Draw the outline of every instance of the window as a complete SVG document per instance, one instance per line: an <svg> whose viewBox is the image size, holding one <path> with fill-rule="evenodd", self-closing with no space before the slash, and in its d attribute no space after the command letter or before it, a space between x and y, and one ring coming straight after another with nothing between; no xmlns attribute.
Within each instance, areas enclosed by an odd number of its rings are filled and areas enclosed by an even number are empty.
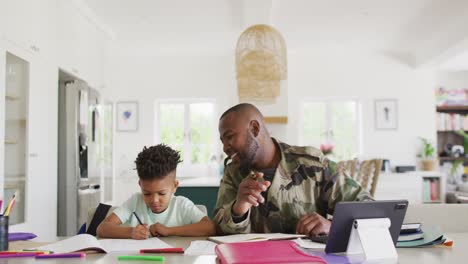
<svg viewBox="0 0 468 264"><path fill-rule="evenodd" d="M183 161L178 167L178 176L186 177L205 176L211 176L217 172L217 159L219 151L218 149L217 122L214 100L169 100L156 102L155 140L156 144L162 143L166 144L180 152Z"/></svg>
<svg viewBox="0 0 468 264"><path fill-rule="evenodd" d="M357 157L360 151L359 138L360 133L359 128L359 104L357 100L326 100L322 101L305 101L301 104L300 115L300 119L299 140L301 145L308 145L318 147L322 144L330 144L334 146L332 153L328 156L332 159L337 161L351 159Z"/></svg>

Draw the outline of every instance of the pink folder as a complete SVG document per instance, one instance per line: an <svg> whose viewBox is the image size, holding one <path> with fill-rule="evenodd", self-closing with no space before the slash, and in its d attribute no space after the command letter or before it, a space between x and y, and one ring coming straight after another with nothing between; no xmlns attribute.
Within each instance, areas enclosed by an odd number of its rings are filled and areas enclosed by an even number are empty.
<svg viewBox="0 0 468 264"><path fill-rule="evenodd" d="M255 263L257 264L264 263L326 263L322 257L310 255L302 251L293 241L285 240L279 241L268 241L250 242L232 243L220 244L215 247L215 252L219 259L221 264L230 264Z"/></svg>

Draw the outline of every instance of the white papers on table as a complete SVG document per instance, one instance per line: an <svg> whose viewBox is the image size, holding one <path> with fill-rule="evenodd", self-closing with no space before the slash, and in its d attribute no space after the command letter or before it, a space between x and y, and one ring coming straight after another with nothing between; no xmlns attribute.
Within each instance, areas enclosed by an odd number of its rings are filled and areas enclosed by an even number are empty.
<svg viewBox="0 0 468 264"><path fill-rule="evenodd" d="M192 241L190 245L185 251L185 255L192 255L196 256L201 255L215 255L215 247L217 244L213 242L205 240L195 240L197 241Z"/></svg>

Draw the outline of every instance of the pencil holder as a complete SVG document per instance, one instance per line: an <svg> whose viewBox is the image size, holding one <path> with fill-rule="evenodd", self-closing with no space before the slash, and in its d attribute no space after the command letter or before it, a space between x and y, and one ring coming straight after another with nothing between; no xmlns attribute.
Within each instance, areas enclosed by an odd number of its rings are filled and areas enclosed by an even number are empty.
<svg viewBox="0 0 468 264"><path fill-rule="evenodd" d="M0 251L7 251L9 247L8 235L9 225L9 218L8 216L0 215Z"/></svg>

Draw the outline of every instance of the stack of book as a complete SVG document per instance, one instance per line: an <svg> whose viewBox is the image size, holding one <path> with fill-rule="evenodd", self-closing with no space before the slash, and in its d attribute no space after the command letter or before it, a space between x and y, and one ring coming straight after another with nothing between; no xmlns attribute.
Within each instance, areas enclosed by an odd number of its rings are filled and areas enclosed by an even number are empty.
<svg viewBox="0 0 468 264"><path fill-rule="evenodd" d="M403 224L400 233L396 247L402 248L413 247L434 246L438 245L449 246L449 247L453 245L453 241L448 239L443 234L440 228L437 226L424 227L424 232L421 228L421 224L417 223L413 223L411 224Z"/></svg>
<svg viewBox="0 0 468 264"><path fill-rule="evenodd" d="M424 234L419 223L412 223L410 224L403 224L398 238L398 242L411 241L423 239L424 235Z"/></svg>
<svg viewBox="0 0 468 264"><path fill-rule="evenodd" d="M468 116L466 115L457 114L441 113L437 113L436 118L437 131L449 131L468 130Z"/></svg>

